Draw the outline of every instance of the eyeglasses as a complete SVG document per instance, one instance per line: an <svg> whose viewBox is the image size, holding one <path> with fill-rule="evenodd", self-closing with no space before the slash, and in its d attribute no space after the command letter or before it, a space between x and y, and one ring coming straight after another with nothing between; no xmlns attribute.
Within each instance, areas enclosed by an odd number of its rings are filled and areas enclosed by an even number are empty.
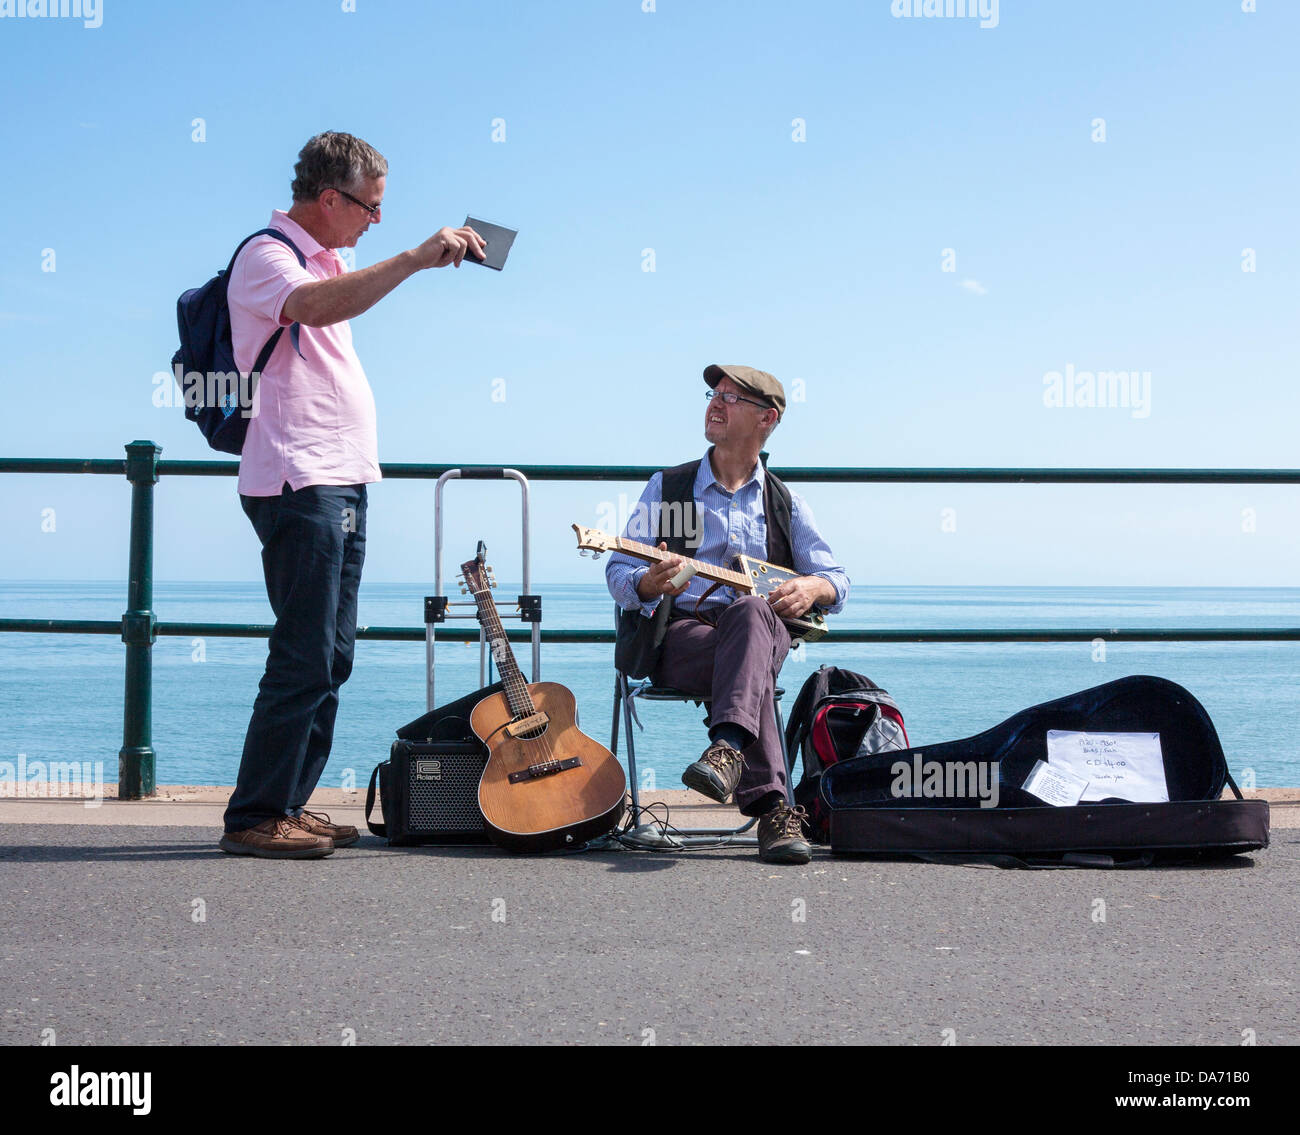
<svg viewBox="0 0 1300 1135"><path fill-rule="evenodd" d="M738 394L711 389L705 392L706 400L711 401L715 398L720 398L728 405L734 405L740 401L757 407L764 410L775 408L769 404L742 397Z"/></svg>
<svg viewBox="0 0 1300 1135"><path fill-rule="evenodd" d="M336 187L332 187L343 197L367 211L373 221L379 218L381 206L373 206L369 205L343 190Z"/></svg>

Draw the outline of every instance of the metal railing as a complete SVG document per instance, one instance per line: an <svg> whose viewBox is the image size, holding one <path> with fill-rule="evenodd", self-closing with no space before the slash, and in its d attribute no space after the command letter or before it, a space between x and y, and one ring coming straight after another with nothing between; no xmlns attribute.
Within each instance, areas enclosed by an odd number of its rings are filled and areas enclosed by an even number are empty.
<svg viewBox="0 0 1300 1135"><path fill-rule="evenodd" d="M238 461L161 461L161 447L149 440L127 444L125 459L0 458L0 473L101 475L124 476L132 487L127 606L121 620L0 619L0 632L115 634L126 644L123 745L119 752L119 799L136 799L155 794L156 754L152 745L152 647L158 636L267 637L272 628L265 624L186 622L159 622L153 610L153 489L161 476L237 476ZM787 482L851 483L1172 484L1300 484L1300 469L862 468L783 467L772 470ZM1120 642L1221 641L1300 641L1300 627L1288 628L1050 628L835 630L837 643L942 643L1107 641ZM511 465L532 481L644 482L661 468L657 466ZM436 479L452 469L485 473L502 467L447 464L383 463L380 470L386 479ZM612 629L542 630L543 643L613 643ZM425 641L425 627L357 627L358 640ZM478 630L439 630L441 641L478 642ZM529 641L528 629L509 630L511 641Z"/></svg>

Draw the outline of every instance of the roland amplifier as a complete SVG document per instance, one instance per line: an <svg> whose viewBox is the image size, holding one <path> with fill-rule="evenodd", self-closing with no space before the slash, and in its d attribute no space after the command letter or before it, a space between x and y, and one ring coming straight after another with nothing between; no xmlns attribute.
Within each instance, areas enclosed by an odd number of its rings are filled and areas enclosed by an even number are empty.
<svg viewBox="0 0 1300 1135"><path fill-rule="evenodd" d="M478 802L478 787L490 753L474 734L468 721L475 706L484 698L504 690L500 681L426 713L398 729L388 761L375 767L367 793L366 822L371 832L387 839L391 846L412 846L426 844L490 844ZM377 781L379 785L383 823L371 821Z"/></svg>
<svg viewBox="0 0 1300 1135"><path fill-rule="evenodd" d="M487 749L476 741L412 741L399 739L393 743L389 760L376 768L368 791L366 814L370 831L387 838L390 845L399 846L450 844L490 844L478 804L478 788L487 759ZM371 822L376 776L378 780L383 823Z"/></svg>

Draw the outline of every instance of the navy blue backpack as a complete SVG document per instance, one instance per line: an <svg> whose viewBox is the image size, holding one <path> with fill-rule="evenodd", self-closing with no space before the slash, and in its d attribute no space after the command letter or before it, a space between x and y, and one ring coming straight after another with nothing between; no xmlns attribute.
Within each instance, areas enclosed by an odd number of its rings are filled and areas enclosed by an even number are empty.
<svg viewBox="0 0 1300 1135"><path fill-rule="evenodd" d="M235 260L248 242L258 236L271 235L293 250L301 266L305 267L305 257L288 236L278 230L269 228L257 231L239 244L227 267L202 286L182 293L177 305L180 347L172 357L172 369L183 396L186 418L197 423L210 447L225 453L240 455L247 432L253 388L279 341L284 328L277 327L259 353L249 378L248 399L241 399L241 376L234 359L227 291ZM291 343L298 351L299 323L290 326Z"/></svg>

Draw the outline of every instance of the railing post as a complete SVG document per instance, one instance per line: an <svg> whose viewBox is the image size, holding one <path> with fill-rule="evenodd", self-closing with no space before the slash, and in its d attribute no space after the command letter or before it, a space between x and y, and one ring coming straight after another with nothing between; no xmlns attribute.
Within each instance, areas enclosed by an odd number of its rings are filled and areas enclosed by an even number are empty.
<svg viewBox="0 0 1300 1135"><path fill-rule="evenodd" d="M151 737L152 646L156 638L156 619L152 607L153 493L158 479L157 465L161 447L150 441L135 441L127 445L126 476L132 487L132 500L127 608L123 616L121 637L126 646L124 709L124 742L119 754L119 799L137 799L155 794L155 755Z"/></svg>

